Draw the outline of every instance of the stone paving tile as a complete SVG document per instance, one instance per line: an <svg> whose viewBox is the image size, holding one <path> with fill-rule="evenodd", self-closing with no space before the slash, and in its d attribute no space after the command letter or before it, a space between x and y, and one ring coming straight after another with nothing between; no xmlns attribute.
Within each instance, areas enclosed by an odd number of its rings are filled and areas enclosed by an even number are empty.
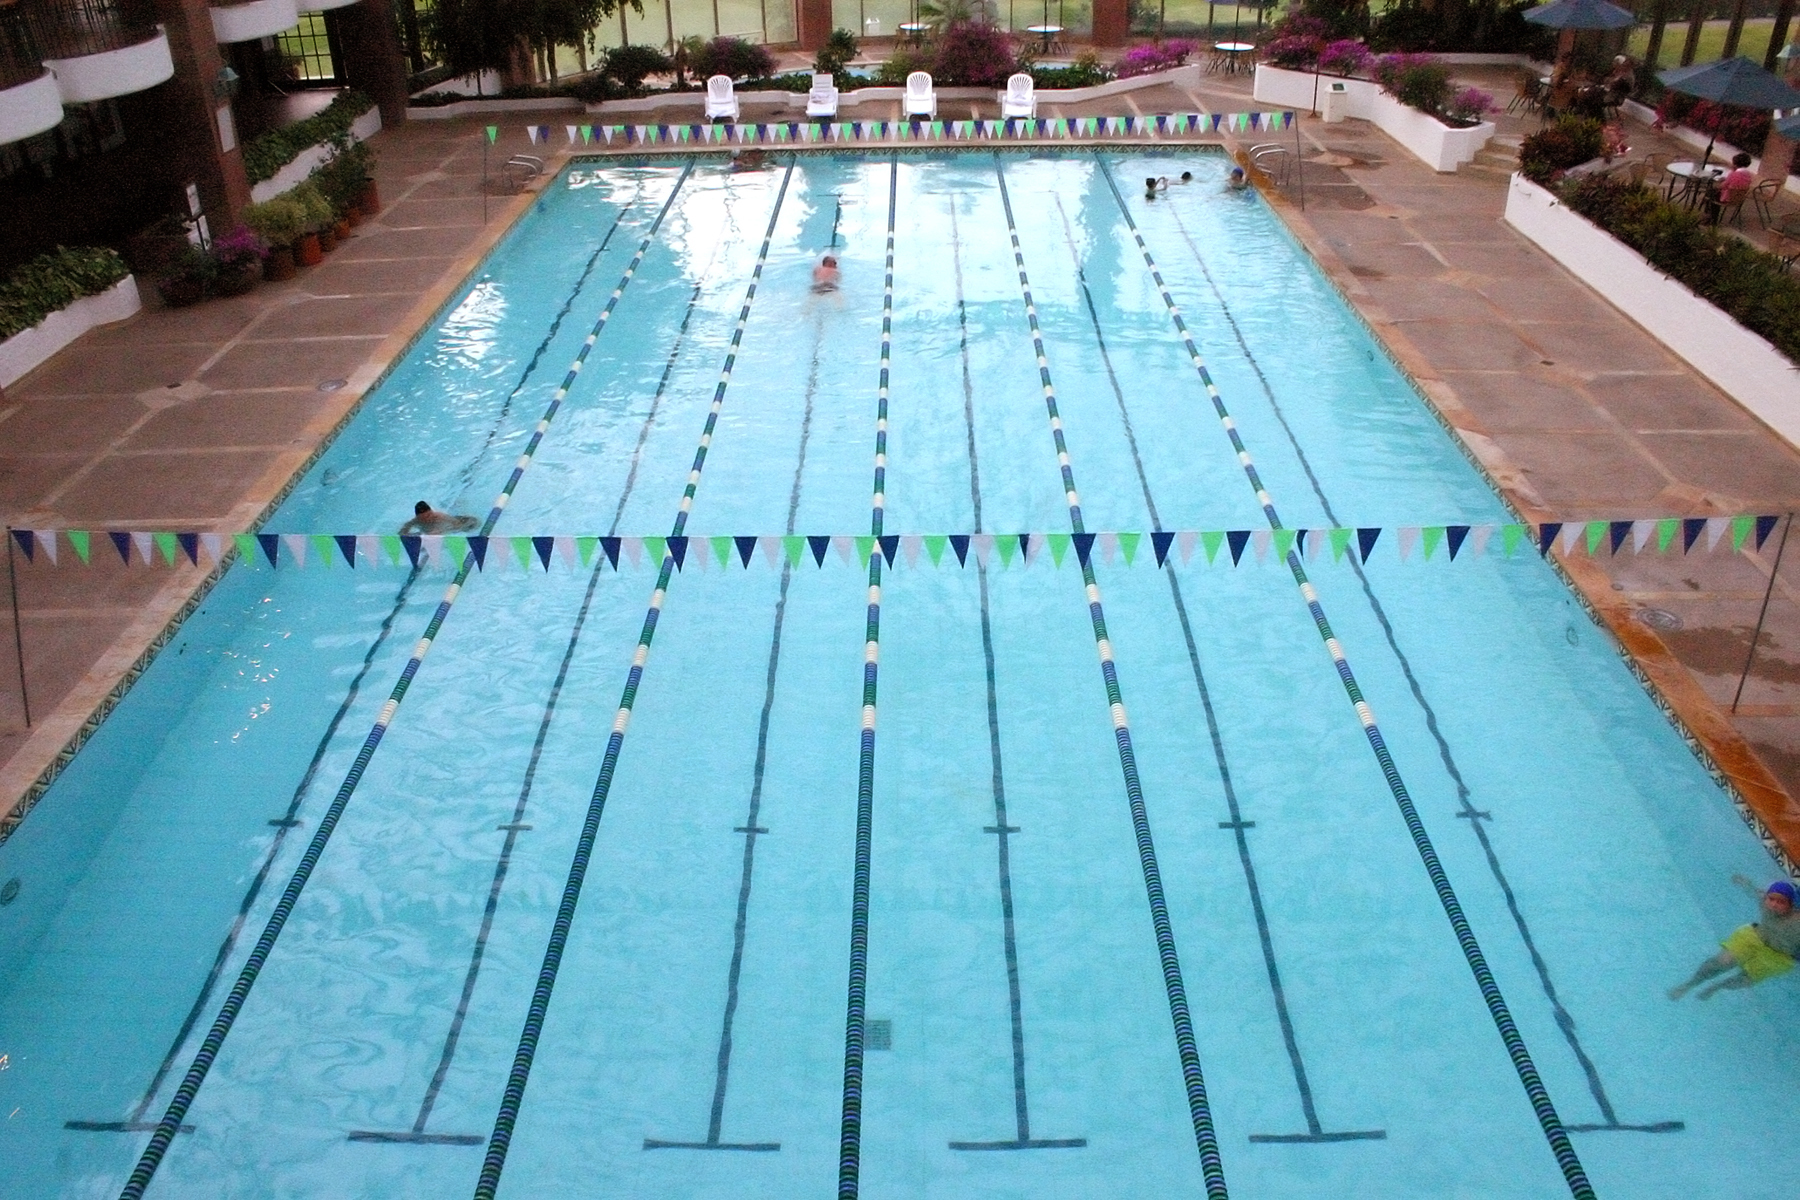
<svg viewBox="0 0 1800 1200"><path fill-rule="evenodd" d="M1366 280L1367 291L1396 320L1428 320L1490 322L1494 317L1493 307L1481 295L1461 286L1438 279L1390 279Z"/></svg>
<svg viewBox="0 0 1800 1200"><path fill-rule="evenodd" d="M1722 405L1716 392L1708 385L1679 369L1657 374L1613 374L1597 376L1588 383L1588 391L1627 428L1635 430L1690 430L1703 429L1761 431L1756 419L1734 405Z"/></svg>
<svg viewBox="0 0 1800 1200"><path fill-rule="evenodd" d="M272 393L217 393L161 410L120 445L121 453L134 451L278 445L293 441L328 404L328 396L315 390Z"/></svg>
<svg viewBox="0 0 1800 1200"><path fill-rule="evenodd" d="M371 336L336 338L317 338L299 346L285 342L243 342L232 347L197 378L216 390L233 390L263 388L315 388L322 382L346 378L373 353L380 338Z"/></svg>
<svg viewBox="0 0 1800 1200"><path fill-rule="evenodd" d="M351 261L367 258L433 257L453 257L466 246L479 227L463 226L383 230L376 234L353 239L349 245L340 247L333 253Z"/></svg>
<svg viewBox="0 0 1800 1200"><path fill-rule="evenodd" d="M184 342L133 346L128 353L106 351L98 344L83 354L61 354L32 374L22 387L8 393L9 397L20 399L74 395L134 394L149 383L177 383L189 377L216 351L216 344Z"/></svg>
<svg viewBox="0 0 1800 1200"><path fill-rule="evenodd" d="M1682 479L1717 494L1736 497L1763 510L1800 504L1800 463L1792 452L1771 444L1771 440L1755 430L1731 433L1644 432L1638 435L1642 444Z"/></svg>
<svg viewBox="0 0 1800 1200"><path fill-rule="evenodd" d="M55 402L29 405L0 425L0 438L11 452L37 452L111 441L144 416L147 408L134 396L72 396L57 398Z"/></svg>
<svg viewBox="0 0 1800 1200"><path fill-rule="evenodd" d="M402 294L414 298L442 276L454 260L448 257L406 258L389 259L367 258L354 259L334 258L313 269L306 278L311 293L322 294L360 293L389 295Z"/></svg>
<svg viewBox="0 0 1800 1200"><path fill-rule="evenodd" d="M0 450L0 507L10 514L24 513L34 509L67 478L91 461L92 452L70 453L16 453Z"/></svg>
<svg viewBox="0 0 1800 1200"><path fill-rule="evenodd" d="M316 294L295 297L278 319L265 321L248 331L240 345L247 347L267 341L284 342L300 338L381 336L412 306L410 300L390 294L324 294L317 275L308 279ZM346 272L358 265L351 259L345 266ZM332 276L326 276L324 283L331 282ZM359 281L345 280L349 285Z"/></svg>
<svg viewBox="0 0 1800 1200"><path fill-rule="evenodd" d="M1565 513L1621 514L1627 504L1646 504L1658 497L1669 480L1648 458L1610 432L1564 431L1551 432L1495 432L1494 439L1521 467L1541 495L1555 509Z"/></svg>
<svg viewBox="0 0 1800 1200"><path fill-rule="evenodd" d="M1491 432L1513 432L1571 430L1610 431L1614 426L1602 410L1579 392L1570 388L1565 380L1531 368L1521 371L1478 372L1468 371L1445 371L1444 377L1462 399L1479 412L1482 425Z"/></svg>
<svg viewBox="0 0 1800 1200"><path fill-rule="evenodd" d="M274 449L154 451L106 458L85 478L64 493L55 504L65 519L85 525L136 524L141 527L190 528L205 523L205 514L227 512L249 481L259 477L276 457Z"/></svg>

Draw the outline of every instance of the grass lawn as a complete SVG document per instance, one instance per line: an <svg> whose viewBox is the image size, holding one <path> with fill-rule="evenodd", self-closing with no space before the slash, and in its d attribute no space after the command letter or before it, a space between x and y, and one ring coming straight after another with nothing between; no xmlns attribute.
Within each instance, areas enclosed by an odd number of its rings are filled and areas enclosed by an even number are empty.
<svg viewBox="0 0 1800 1200"><path fill-rule="evenodd" d="M1772 18L1748 19L1744 25L1737 50L1738 54L1760 65L1766 52L1774 23ZM1722 58L1729 22L1724 20L1707 21L1703 26L1694 62L1702 63ZM1670 21L1665 28L1658 65L1663 67L1679 65L1687 34L1686 21ZM1648 43L1649 31L1647 26L1641 25L1633 30L1628 45L1628 52L1641 59ZM1790 25L1790 38L1794 36L1795 27Z"/></svg>

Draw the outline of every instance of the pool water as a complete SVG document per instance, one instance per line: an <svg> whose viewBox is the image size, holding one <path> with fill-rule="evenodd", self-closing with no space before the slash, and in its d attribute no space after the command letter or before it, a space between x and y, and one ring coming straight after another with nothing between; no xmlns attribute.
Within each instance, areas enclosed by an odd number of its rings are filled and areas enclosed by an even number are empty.
<svg viewBox="0 0 1800 1200"><path fill-rule="evenodd" d="M1411 831L1292 574L1275 559L1228 568L1198 555L1165 568L1067 561L881 569L878 593L861 567L679 571L654 598L652 568L471 574L364 768L357 758L452 579L450 571L231 569L0 852L18 898L0 910L0 1125L9 1197L119 1195L185 1078L199 1082L149 1180L149 1196L622 1196L940 1196L1549 1197L1788 1196L1775 1101L1800 1085L1792 979L1676 1005L1663 994L1756 910L1729 877L1773 878L1770 856L1550 567L1533 555L1310 565L1313 583L1419 818ZM601 332L506 503L495 533L668 535L692 483L688 534L937 533L1070 532L1047 378L1086 530L1265 529L1265 516L1125 219L1134 219L1270 498L1290 528L1506 521L1496 496L1257 196L1227 192L1220 155L1069 154L807 155L734 174L719 159L578 162L546 192L289 496L269 531L386 531L422 496L457 512L487 513L596 323ZM212 1056L202 1047L300 867L311 871ZM884 491L872 502L885 315L890 341ZM1148 202L1132 181L1186 170L1197 180ZM810 273L828 249L841 259L841 288L817 294ZM302 861L335 795L346 800L315 865ZM1115 671L1123 706L1112 709L1096 645ZM1041 375L1020 269L1045 346ZM642 664L625 725L621 688Z"/></svg>

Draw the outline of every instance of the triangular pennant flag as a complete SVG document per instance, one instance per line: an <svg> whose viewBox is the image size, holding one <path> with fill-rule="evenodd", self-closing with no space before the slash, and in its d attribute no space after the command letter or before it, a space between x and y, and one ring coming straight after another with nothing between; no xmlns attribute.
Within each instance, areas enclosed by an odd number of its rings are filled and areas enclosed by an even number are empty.
<svg viewBox="0 0 1800 1200"><path fill-rule="evenodd" d="M12 529L13 540L20 546L28 562L35 560L36 533L27 529Z"/></svg>
<svg viewBox="0 0 1800 1200"><path fill-rule="evenodd" d="M622 539L616 536L600 536L599 545L603 554L613 569L617 572L622 544Z"/></svg>
<svg viewBox="0 0 1800 1200"><path fill-rule="evenodd" d="M800 563L800 557L805 547L806 538L793 535L788 535L780 539L787 564L791 567L797 567Z"/></svg>
<svg viewBox="0 0 1800 1200"><path fill-rule="evenodd" d="M1686 518L1682 520L1683 552L1689 552L1700 535L1706 529L1706 520L1702 518Z"/></svg>
<svg viewBox="0 0 1800 1200"><path fill-rule="evenodd" d="M856 549L855 543L852 537L848 535L834 535L831 539L832 548L836 551L841 562L847 565ZM863 555L863 560L866 566L867 556Z"/></svg>
<svg viewBox="0 0 1800 1200"><path fill-rule="evenodd" d="M1278 561L1285 562L1292 548L1295 538L1295 531L1283 528L1272 531L1271 536L1271 544Z"/></svg>
<svg viewBox="0 0 1800 1200"><path fill-rule="evenodd" d="M1444 527L1438 526L1429 526L1421 528L1421 546L1424 559L1429 561L1438 545L1441 541L1444 533Z"/></svg>
<svg viewBox="0 0 1800 1200"><path fill-rule="evenodd" d="M1417 542L1420 532L1419 527L1401 526L1395 530L1400 560L1406 562L1413 545Z"/></svg>
<svg viewBox="0 0 1800 1200"><path fill-rule="evenodd" d="M278 535L267 533L260 533L255 535L255 540L261 549L270 567L274 568L278 565L277 561L279 541ZM116 543L119 535L115 534L114 539ZM121 546L122 555L125 547Z"/></svg>
<svg viewBox="0 0 1800 1200"><path fill-rule="evenodd" d="M898 535L883 535L877 539L883 556L888 566L892 567L899 548L900 539Z"/></svg>
<svg viewBox="0 0 1800 1200"><path fill-rule="evenodd" d="M979 565L986 566L993 553L995 542L994 534L974 534L970 539L973 552Z"/></svg>
<svg viewBox="0 0 1800 1200"><path fill-rule="evenodd" d="M1192 531L1183 531L1177 535L1177 545L1183 565L1186 565L1191 558L1198 540L1198 535Z"/></svg>
<svg viewBox="0 0 1800 1200"><path fill-rule="evenodd" d="M1612 554L1617 555L1621 547L1630 536L1633 530L1634 522L1627 520L1622 521L1613 521L1608 523L1609 530L1610 550Z"/></svg>
<svg viewBox="0 0 1800 1200"><path fill-rule="evenodd" d="M1450 559L1454 561L1470 531L1470 526L1464 525L1450 525L1445 528L1448 552Z"/></svg>
<svg viewBox="0 0 1800 1200"><path fill-rule="evenodd" d="M916 567L918 558L924 539L919 535L904 535L900 542L902 552L909 568Z"/></svg>
<svg viewBox="0 0 1800 1200"><path fill-rule="evenodd" d="M575 569L577 562L577 551L576 538L568 535L557 535L552 538L556 553L563 563L565 567L571 570Z"/></svg>
<svg viewBox="0 0 1800 1200"><path fill-rule="evenodd" d="M1132 566L1136 552L1141 540L1141 533L1122 533L1117 535L1120 552L1127 567Z"/></svg>
<svg viewBox="0 0 1800 1200"><path fill-rule="evenodd" d="M555 550L556 539L551 536L534 536L528 539L531 546L542 565L544 570L549 571L551 558ZM522 565L530 565L522 561Z"/></svg>
<svg viewBox="0 0 1800 1200"><path fill-rule="evenodd" d="M741 566L747 569L751 558L755 551L758 538L752 536L736 536L733 541L739 556Z"/></svg>
<svg viewBox="0 0 1800 1200"><path fill-rule="evenodd" d="M601 538L597 536L586 535L573 538L575 548L580 566L584 569L588 568L593 558L595 551L601 547ZM616 557L614 563L616 570Z"/></svg>
<svg viewBox="0 0 1800 1200"><path fill-rule="evenodd" d="M774 536L763 536L756 539L759 546L763 553L766 564L772 569L778 565L786 539ZM798 562L798 552L800 547L796 545L796 554L793 561Z"/></svg>
<svg viewBox="0 0 1800 1200"><path fill-rule="evenodd" d="M871 536L859 536L854 539L859 565L867 567L875 545L875 538Z"/></svg>
<svg viewBox="0 0 1800 1200"><path fill-rule="evenodd" d="M1709 552L1715 550L1719 542L1728 529L1731 523L1729 518L1708 518L1706 526L1707 548Z"/></svg>
<svg viewBox="0 0 1800 1200"><path fill-rule="evenodd" d="M1632 523L1633 546L1634 552L1642 553L1653 537L1658 533L1661 522L1654 520L1637 520ZM1670 525L1672 532L1673 526L1673 521Z"/></svg>
<svg viewBox="0 0 1800 1200"><path fill-rule="evenodd" d="M1111 532L1100 532L1097 537L1103 563L1110 567L1118 546L1118 538L1116 534Z"/></svg>
<svg viewBox="0 0 1800 1200"><path fill-rule="evenodd" d="M465 539L468 552L473 559L478 570L486 571L487 567L486 561L490 539L488 535L471 535ZM463 564L460 557L457 564L460 571ZM454 543L452 543L452 553L455 553Z"/></svg>
<svg viewBox="0 0 1800 1200"><path fill-rule="evenodd" d="M1243 553L1250 540L1250 531L1242 530L1226 531L1225 537L1229 544L1233 566L1239 565Z"/></svg>
<svg viewBox="0 0 1800 1200"><path fill-rule="evenodd" d="M329 569L334 565L334 552L337 548L333 535L315 534L310 536L310 540L315 562L322 568Z"/></svg>
<svg viewBox="0 0 1800 1200"><path fill-rule="evenodd" d="M1045 536L1054 566L1060 568L1071 543L1070 535L1061 533L1052 533Z"/></svg>
<svg viewBox="0 0 1800 1200"><path fill-rule="evenodd" d="M125 532L111 531L108 536L113 543L125 566L130 566L133 541L133 536ZM271 565L273 565L273 558L271 554Z"/></svg>
<svg viewBox="0 0 1800 1200"><path fill-rule="evenodd" d="M708 570L711 557L710 550L710 539L705 536L692 536L690 540L691 555L685 560L689 564L694 565L700 572Z"/></svg>
<svg viewBox="0 0 1800 1200"><path fill-rule="evenodd" d="M1496 527L1484 524L1472 528L1471 533L1473 545L1472 556L1479 557L1485 556L1488 543Z"/></svg>
<svg viewBox="0 0 1800 1200"><path fill-rule="evenodd" d="M1531 527L1518 523L1510 523L1502 527L1503 556L1510 558L1520 546L1524 544Z"/></svg>
<svg viewBox="0 0 1800 1200"><path fill-rule="evenodd" d="M1165 565L1169 550L1173 543L1175 535L1173 532L1153 531L1151 535L1154 557L1159 569Z"/></svg>
<svg viewBox="0 0 1800 1200"><path fill-rule="evenodd" d="M151 535L155 545L162 555L166 565L174 566L178 547L176 536L170 532L158 532Z"/></svg>
<svg viewBox="0 0 1800 1200"><path fill-rule="evenodd" d="M356 548L358 556L366 566L377 567L381 565L379 552L380 540L376 535L356 535Z"/></svg>
<svg viewBox="0 0 1800 1200"><path fill-rule="evenodd" d="M1774 515L1765 515L1755 517L1755 548L1760 551L1764 543L1779 521L1779 517ZM78 546L78 551L86 562L86 553L83 546ZM75 537L75 533L69 533L69 537L73 543Z"/></svg>
<svg viewBox="0 0 1800 1200"><path fill-rule="evenodd" d="M1009 568L1013 557L1017 549L1017 543L1014 537L1002 535L995 541L995 547L1000 556L1002 568Z"/></svg>
<svg viewBox="0 0 1800 1200"><path fill-rule="evenodd" d="M460 563L462 554L466 552L466 545L454 550L447 546L445 535L424 535L419 538L420 552L426 565L439 565L449 561L455 564Z"/></svg>
<svg viewBox="0 0 1800 1200"><path fill-rule="evenodd" d="M1341 560L1352 536L1354 531L1349 528L1337 527L1329 530L1329 538L1334 562Z"/></svg>
<svg viewBox="0 0 1800 1200"><path fill-rule="evenodd" d="M64 533L83 564L88 564L90 560L90 535L88 531L70 530ZM1760 548L1762 536L1767 535L1759 535L1758 548ZM1767 518L1772 522L1775 518Z"/></svg>
<svg viewBox="0 0 1800 1200"><path fill-rule="evenodd" d="M1358 527L1356 531L1359 559L1364 563L1368 562L1370 554L1377 542L1382 530L1378 527Z"/></svg>
<svg viewBox="0 0 1800 1200"><path fill-rule="evenodd" d="M1538 528L1538 548L1541 555L1547 556L1562 528L1562 524L1555 522L1542 523Z"/></svg>
<svg viewBox="0 0 1800 1200"><path fill-rule="evenodd" d="M814 557L816 566L822 568L825 556L830 547L830 536L808 535L806 539Z"/></svg>
<svg viewBox="0 0 1800 1200"><path fill-rule="evenodd" d="M652 536L632 540L638 542L652 567L660 571L665 560L672 557L672 548L668 538ZM638 559L633 555L633 567L638 565ZM677 559L675 566L679 569L680 563ZM685 555L685 542L683 551Z"/></svg>
<svg viewBox="0 0 1800 1200"><path fill-rule="evenodd" d="M498 134L498 126L488 125L485 130L489 144L496 142Z"/></svg>
<svg viewBox="0 0 1800 1200"><path fill-rule="evenodd" d="M966 566L970 540L969 535L949 534L950 545L958 561L959 566Z"/></svg>
<svg viewBox="0 0 1800 1200"><path fill-rule="evenodd" d="M1605 539L1609 531L1610 523L1602 520L1586 522L1583 534L1587 553L1591 556L1595 555L1599 546Z"/></svg>
<svg viewBox="0 0 1800 1200"><path fill-rule="evenodd" d="M634 569L641 567L646 549L645 539L638 537L620 537L619 542L620 548ZM660 566L660 555L655 561ZM617 564L616 558L614 564L616 570Z"/></svg>
<svg viewBox="0 0 1800 1200"><path fill-rule="evenodd" d="M1571 522L1564 525L1562 536L1562 551L1565 556L1572 554L1586 533L1586 523L1576 522Z"/></svg>
<svg viewBox="0 0 1800 1200"><path fill-rule="evenodd" d="M1734 551L1741 551L1742 547L1752 528L1755 518L1748 515L1740 515L1732 519L1731 526L1732 546Z"/></svg>
<svg viewBox="0 0 1800 1200"><path fill-rule="evenodd" d="M1251 542L1257 561L1262 564L1266 560L1271 541L1271 532L1266 529L1259 529L1252 532Z"/></svg>
<svg viewBox="0 0 1800 1200"><path fill-rule="evenodd" d="M668 554L673 558L677 570L681 570L685 565L688 549L688 537L684 535L672 535L663 540ZM659 564L661 556L657 556Z"/></svg>
<svg viewBox="0 0 1800 1200"><path fill-rule="evenodd" d="M1095 539L1095 535L1091 533L1079 532L1071 535L1080 565L1085 568L1090 566L1091 555Z"/></svg>
<svg viewBox="0 0 1800 1200"><path fill-rule="evenodd" d="M36 530L35 535L39 546L44 552L47 559L52 566L57 565L58 548L57 543L57 532L53 530Z"/></svg>
<svg viewBox="0 0 1800 1200"><path fill-rule="evenodd" d="M257 548L257 540L254 535L246 534L233 535L234 547L241 561L247 565L253 565Z"/></svg>
<svg viewBox="0 0 1800 1200"><path fill-rule="evenodd" d="M733 542L732 536L724 535L715 535L710 538L710 545L715 560L720 567L729 566Z"/></svg>
<svg viewBox="0 0 1800 1200"><path fill-rule="evenodd" d="M415 569L419 567L422 544L421 538L416 535L403 535L395 539L407 557L411 566Z"/></svg>
<svg viewBox="0 0 1800 1200"><path fill-rule="evenodd" d="M282 535L282 540L293 564L297 568L304 568L307 554L308 539L304 535L294 534Z"/></svg>
<svg viewBox="0 0 1800 1200"><path fill-rule="evenodd" d="M354 568L356 564L356 539L354 535L335 535L334 540L339 551L343 555L347 565Z"/></svg>
<svg viewBox="0 0 1800 1200"><path fill-rule="evenodd" d="M1220 548L1225 544L1226 534L1222 531L1205 531L1200 535L1207 561L1210 566L1215 562Z"/></svg>

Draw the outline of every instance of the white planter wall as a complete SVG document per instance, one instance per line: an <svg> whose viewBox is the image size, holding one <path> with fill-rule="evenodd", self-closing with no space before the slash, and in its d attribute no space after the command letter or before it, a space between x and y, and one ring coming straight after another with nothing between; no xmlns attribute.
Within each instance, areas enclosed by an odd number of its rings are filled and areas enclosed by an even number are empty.
<svg viewBox="0 0 1800 1200"><path fill-rule="evenodd" d="M254 202L262 203L302 183L330 156L329 146L317 145L307 149L279 171L275 176L251 187L251 197ZM366 140L382 128L379 107L373 107L352 123L350 132L353 141Z"/></svg>
<svg viewBox="0 0 1800 1200"><path fill-rule="evenodd" d="M1710 303L1653 267L1633 250L1564 205L1555 195L1518 175L1513 176L1504 219L1790 443L1800 448L1800 370L1764 339L1746 329Z"/></svg>
<svg viewBox="0 0 1800 1200"><path fill-rule="evenodd" d="M1331 84L1344 84L1345 94L1339 108L1342 115L1371 121L1435 171L1449 173L1473 159L1495 132L1494 124L1488 121L1468 129L1452 129L1436 119L1400 103L1369 80L1345 79L1257 64L1253 96L1260 103L1305 110L1314 108L1315 82L1321 99Z"/></svg>
<svg viewBox="0 0 1800 1200"><path fill-rule="evenodd" d="M68 307L51 314L38 324L0 343L0 387L9 386L94 327L125 319L140 310L141 302L134 276L127 276L105 292L77 300Z"/></svg>

